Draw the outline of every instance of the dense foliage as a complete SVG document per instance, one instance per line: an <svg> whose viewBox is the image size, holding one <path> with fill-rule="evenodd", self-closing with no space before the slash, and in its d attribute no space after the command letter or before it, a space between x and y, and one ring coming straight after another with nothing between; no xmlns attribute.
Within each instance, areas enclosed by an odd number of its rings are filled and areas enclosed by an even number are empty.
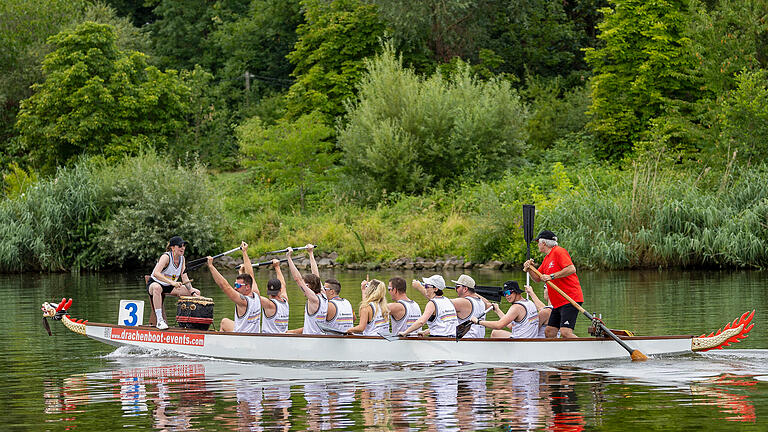
<svg viewBox="0 0 768 432"><path fill-rule="evenodd" d="M523 251L519 217L522 204L537 204L539 227L555 228L581 266L612 268L655 266L766 267L765 186L768 144L768 0L598 0L497 2L488 0L395 1L389 0L239 0L126 2L8 0L0 6L0 168L3 180L0 208L0 271L134 266L153 260L172 232L192 238L191 254L210 252L217 243L235 244L244 239L259 247L274 249L311 240L339 253L340 262L382 261L402 257L460 255L468 259L520 262Z"/></svg>

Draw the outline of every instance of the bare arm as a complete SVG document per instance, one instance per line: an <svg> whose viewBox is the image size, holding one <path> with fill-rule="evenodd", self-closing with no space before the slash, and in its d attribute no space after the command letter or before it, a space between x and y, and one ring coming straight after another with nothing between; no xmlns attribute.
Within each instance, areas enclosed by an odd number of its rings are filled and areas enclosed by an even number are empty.
<svg viewBox="0 0 768 432"><path fill-rule="evenodd" d="M423 285L422 283L417 280L414 279L412 282L412 287L418 291L426 298L428 298L426 291L426 289Z"/></svg>
<svg viewBox="0 0 768 432"><path fill-rule="evenodd" d="M524 263L523 267L523 271L528 273L530 274L530 278L536 282L542 282L542 279L538 277L536 273L529 270L530 267L536 267L535 263L534 263L533 259L529 259Z"/></svg>
<svg viewBox="0 0 768 432"><path fill-rule="evenodd" d="M226 280L213 265L213 258L209 256L208 258L207 265L213 278L215 282L224 293L237 305L244 308L247 307L247 301L244 296L243 296L232 288Z"/></svg>
<svg viewBox="0 0 768 432"><path fill-rule="evenodd" d="M313 274L317 276L320 277L319 271L314 255L314 248L315 246L311 244L307 244L306 246L309 254L309 257L312 275Z"/></svg>
<svg viewBox="0 0 768 432"><path fill-rule="evenodd" d="M406 312L405 306L399 302L388 303L388 306L391 316L395 319L399 321L405 316Z"/></svg>
<svg viewBox="0 0 768 432"><path fill-rule="evenodd" d="M257 296L260 296L260 291L257 284L251 261L247 252L248 244L242 240L240 249L241 248L243 256L243 263L242 268L245 268L245 273L251 276L252 280L252 291L256 293Z"/></svg>
<svg viewBox="0 0 768 432"><path fill-rule="evenodd" d="M307 285L303 279L299 271L296 267L291 256L293 251L290 247L289 250L286 254L288 261L290 271L292 276L298 285L302 290L304 294L307 299L307 305L313 307L308 307L308 310L317 310L319 307L319 300L318 295L311 290Z"/></svg>
<svg viewBox="0 0 768 432"><path fill-rule="evenodd" d="M287 285L283 274L280 267L280 261L274 258L272 261L273 268L275 269L277 278L281 284L281 288L279 296L280 297L287 301L288 300L287 293Z"/></svg>
<svg viewBox="0 0 768 432"><path fill-rule="evenodd" d="M435 312L435 308L434 303L430 301L426 305L422 316L407 329L399 334L402 336L406 336L410 333L421 328L427 321Z"/></svg>
<svg viewBox="0 0 768 432"><path fill-rule="evenodd" d="M537 309L537 311L540 311L546 307L546 306L538 297L535 293L531 286L527 285L526 284L525 289L526 293L529 295L530 299L535 305Z"/></svg>
<svg viewBox="0 0 768 432"><path fill-rule="evenodd" d="M480 320L477 323L475 318L472 319L472 322L476 323L488 328L495 329L502 329L514 320L520 318L521 312L525 312L525 308L518 304L513 304L504 316L500 320L496 321L492 321Z"/></svg>
<svg viewBox="0 0 768 432"><path fill-rule="evenodd" d="M364 305L359 308L360 314L360 320L357 326L350 328L347 332L348 334L357 333L362 333L365 329L372 316L371 305Z"/></svg>

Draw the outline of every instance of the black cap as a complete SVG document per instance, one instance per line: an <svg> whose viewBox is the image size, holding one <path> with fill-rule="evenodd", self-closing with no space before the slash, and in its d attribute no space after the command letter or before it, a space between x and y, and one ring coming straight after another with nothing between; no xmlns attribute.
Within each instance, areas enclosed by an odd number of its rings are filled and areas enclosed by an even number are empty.
<svg viewBox="0 0 768 432"><path fill-rule="evenodd" d="M538 241L540 239L552 240L557 241L557 238L553 232L548 230L542 230L539 234L534 240L534 241Z"/></svg>
<svg viewBox="0 0 768 432"><path fill-rule="evenodd" d="M178 236L173 236L169 241L169 246L184 246L188 244L188 242L183 240L182 237Z"/></svg>
<svg viewBox="0 0 768 432"><path fill-rule="evenodd" d="M520 288L518 282L511 280L507 281L503 284L503 288L502 292L509 290L515 293L519 294L524 292L524 290Z"/></svg>

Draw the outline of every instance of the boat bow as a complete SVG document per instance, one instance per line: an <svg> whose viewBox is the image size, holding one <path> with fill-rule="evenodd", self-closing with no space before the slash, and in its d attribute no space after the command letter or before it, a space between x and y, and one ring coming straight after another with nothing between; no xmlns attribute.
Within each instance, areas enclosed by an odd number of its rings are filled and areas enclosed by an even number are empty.
<svg viewBox="0 0 768 432"><path fill-rule="evenodd" d="M706 351L714 349L722 349L732 343L737 343L746 338L754 326L751 322L756 310L750 312L746 312L739 318L728 324L723 328L708 335L704 334L698 337L694 337L692 341L692 351Z"/></svg>

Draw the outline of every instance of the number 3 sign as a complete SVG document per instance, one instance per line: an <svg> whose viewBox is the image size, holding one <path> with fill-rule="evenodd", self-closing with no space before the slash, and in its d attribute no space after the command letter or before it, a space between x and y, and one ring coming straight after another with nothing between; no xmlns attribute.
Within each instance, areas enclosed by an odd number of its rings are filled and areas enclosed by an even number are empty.
<svg viewBox="0 0 768 432"><path fill-rule="evenodd" d="M120 305L118 321L118 325L133 326L143 325L143 317L144 301L132 300L121 300Z"/></svg>

